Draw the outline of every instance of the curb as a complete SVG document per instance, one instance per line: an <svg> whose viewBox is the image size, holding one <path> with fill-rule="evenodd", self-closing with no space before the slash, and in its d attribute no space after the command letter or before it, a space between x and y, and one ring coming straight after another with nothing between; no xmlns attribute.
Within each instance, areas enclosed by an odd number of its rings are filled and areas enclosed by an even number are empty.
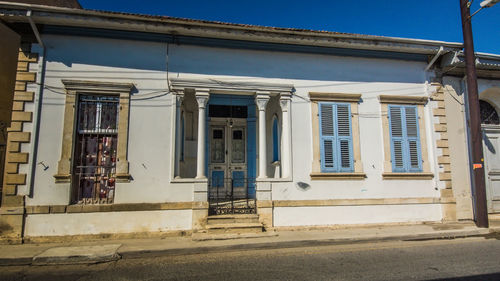
<svg viewBox="0 0 500 281"><path fill-rule="evenodd" d="M148 257L173 256L180 255L213 253L229 251L248 250L270 249L291 248L337 245L375 242L398 241L420 241L446 239L453 239L471 237L483 237L495 232L488 229L478 229L478 230L450 232L446 233L432 233L424 234L402 235L379 237L355 238L326 239L318 240L303 240L287 241L269 242L245 244L244 243L231 245L217 246L210 246L191 248L182 248L151 250L127 251L118 251L118 254L124 259L128 259Z"/></svg>
<svg viewBox="0 0 500 281"><path fill-rule="evenodd" d="M121 250L124 246L112 244L103 245L98 247L112 246L107 252L96 255L84 254L61 255L63 254L50 254L51 250L64 247L51 248L43 253L31 257L9 258L0 258L0 266L50 265L91 264L114 261L121 259L130 259L145 258L167 256L172 256L213 253L231 251L250 250L269 249L294 248L320 246L354 244L376 242L399 241L420 241L446 239L454 239L472 237L486 237L500 234L500 228L495 229L478 229L466 231L460 231L389 236L379 237L375 236L362 238L339 238L335 239L280 241L246 244L242 239L242 243L229 245L217 246L205 246L185 248L176 248L152 250ZM75 248L86 248L84 247L72 247Z"/></svg>

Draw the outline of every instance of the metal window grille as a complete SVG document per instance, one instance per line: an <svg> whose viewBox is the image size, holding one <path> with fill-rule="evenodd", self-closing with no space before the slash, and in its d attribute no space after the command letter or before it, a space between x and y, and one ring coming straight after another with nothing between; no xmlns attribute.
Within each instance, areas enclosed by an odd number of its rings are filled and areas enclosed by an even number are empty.
<svg viewBox="0 0 500 281"><path fill-rule="evenodd" d="M77 127L75 145L75 155L73 163L73 167L74 203L81 204L106 204L113 203L115 188L115 182L118 128L119 96L106 96L80 95L78 101Z"/></svg>

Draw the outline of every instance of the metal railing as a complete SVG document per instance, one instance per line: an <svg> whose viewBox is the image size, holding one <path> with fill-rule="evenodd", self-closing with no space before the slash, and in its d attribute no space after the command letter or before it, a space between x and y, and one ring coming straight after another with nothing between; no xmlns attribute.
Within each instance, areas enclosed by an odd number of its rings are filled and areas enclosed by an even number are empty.
<svg viewBox="0 0 500 281"><path fill-rule="evenodd" d="M252 214L256 213L255 184L255 178L213 178L209 180L209 215L232 214Z"/></svg>

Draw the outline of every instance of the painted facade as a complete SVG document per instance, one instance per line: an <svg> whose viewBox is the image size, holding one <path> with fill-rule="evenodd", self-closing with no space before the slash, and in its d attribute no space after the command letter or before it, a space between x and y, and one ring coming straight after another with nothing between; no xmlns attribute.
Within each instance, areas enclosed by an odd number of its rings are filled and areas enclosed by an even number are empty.
<svg viewBox="0 0 500 281"><path fill-rule="evenodd" d="M358 38L359 42L339 38L335 46L323 46L321 42L308 42L310 34L285 35L275 30L261 30L265 39L239 34L241 27L199 23L206 38L185 31L170 41L171 30L147 34L134 30L134 19L116 30L114 19L102 24L103 32L74 22L72 29L40 16L34 20L46 25L38 43L31 43L29 70L34 75L23 90L16 88L15 97L31 95L30 105L23 107L24 125L19 131L24 137L14 154L24 157L16 170L6 171L7 179L25 179L15 183L14 197L23 201L9 206L6 194L2 201L2 214L15 213L24 220L19 231L9 236L11 240L42 241L63 237L174 234L204 231L209 216L217 214L219 199L229 192L225 181L230 180L232 202L256 211L263 226L267 229L347 224L406 223L471 219L472 213L467 166L465 132L455 120L464 119L462 103L456 103L448 93L456 78L438 79L434 68L428 69L429 62L443 44L451 52L459 48L460 44L376 37ZM99 159L99 176L86 176L92 157ZM70 12L70 18L76 14L83 21L104 16L84 11ZM156 28L176 29L174 20ZM24 8L6 6L3 14ZM218 33L217 28L229 28L228 34ZM15 141L15 135L10 133L9 140ZM286 39L281 46L279 38Z"/></svg>

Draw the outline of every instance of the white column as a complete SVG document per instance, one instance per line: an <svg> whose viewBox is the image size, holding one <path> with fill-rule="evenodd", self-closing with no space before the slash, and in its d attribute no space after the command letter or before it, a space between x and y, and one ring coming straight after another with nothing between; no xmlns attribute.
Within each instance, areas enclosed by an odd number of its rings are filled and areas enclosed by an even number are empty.
<svg viewBox="0 0 500 281"><path fill-rule="evenodd" d="M196 178L206 178L205 165L205 131L206 118L205 117L205 108L209 98L209 89L196 89L196 94L195 94L198 105L198 126L197 149L197 171Z"/></svg>
<svg viewBox="0 0 500 281"><path fill-rule="evenodd" d="M282 178L287 178L291 177L291 171L292 167L291 158L291 134L290 117L290 113L291 93L281 93L280 98L280 104L282 111L282 128L281 133L282 131L281 142L281 156L282 174Z"/></svg>
<svg viewBox="0 0 500 281"><path fill-rule="evenodd" d="M259 160L259 171L258 178L267 178L267 156L266 133L266 107L270 97L268 92L257 92L256 99L256 103L258 108L259 114L259 123L258 127L259 133L259 156L258 154Z"/></svg>
<svg viewBox="0 0 500 281"><path fill-rule="evenodd" d="M181 128L182 130L181 117L181 107L184 95L184 91L178 91L175 96L176 104L176 129L175 152L175 167L174 174L176 178L180 178L180 163L182 143L184 140L181 139L182 135Z"/></svg>

